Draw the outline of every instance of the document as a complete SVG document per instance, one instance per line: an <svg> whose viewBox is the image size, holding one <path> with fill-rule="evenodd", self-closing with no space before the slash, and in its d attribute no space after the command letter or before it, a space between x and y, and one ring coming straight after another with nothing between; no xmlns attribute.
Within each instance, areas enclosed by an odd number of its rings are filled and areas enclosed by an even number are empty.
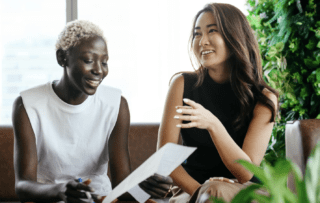
<svg viewBox="0 0 320 203"><path fill-rule="evenodd" d="M163 176L167 176L192 154L196 148L194 147L188 147L172 143L168 143L157 151L135 170L125 179L116 187L110 192L104 200L103 203L111 203L115 199L123 194L128 191L135 199L141 203L147 201L150 197L150 195L143 191L138 185L138 184L156 173L157 173Z"/></svg>

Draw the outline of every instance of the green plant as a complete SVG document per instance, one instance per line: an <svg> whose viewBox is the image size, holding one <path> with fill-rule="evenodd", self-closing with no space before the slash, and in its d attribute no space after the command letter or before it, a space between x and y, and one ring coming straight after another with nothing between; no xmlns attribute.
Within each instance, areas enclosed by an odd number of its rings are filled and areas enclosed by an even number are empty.
<svg viewBox="0 0 320 203"><path fill-rule="evenodd" d="M272 87L279 91L279 99L280 103L279 108L279 118L277 118L272 135L264 160L274 165L277 159L285 157L285 125L287 121L314 118L320 119L320 6L312 0L248 0L247 3L251 8L247 17L257 37L261 54L264 76L265 81Z"/></svg>
<svg viewBox="0 0 320 203"><path fill-rule="evenodd" d="M320 141L317 145L311 154L307 162L306 171L304 178L302 178L302 174L299 168L289 160L282 159L276 161L275 166L271 166L269 163L265 163L260 167L243 160L239 160L238 162L260 179L262 183L261 185L255 184L250 186L239 192L230 203L244 203L254 201L264 203L319 203L320 201ZM295 194L288 189L286 185L288 176L291 171L294 176L297 194ZM260 194L255 193L255 190L263 188L269 192L269 196L265 196ZM226 203L222 200L212 198L209 200L213 203Z"/></svg>

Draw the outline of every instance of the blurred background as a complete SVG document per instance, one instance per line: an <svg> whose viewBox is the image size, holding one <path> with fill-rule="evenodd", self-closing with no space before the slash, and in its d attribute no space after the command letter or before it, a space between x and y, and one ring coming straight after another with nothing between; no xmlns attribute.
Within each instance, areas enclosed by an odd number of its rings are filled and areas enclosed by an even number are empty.
<svg viewBox="0 0 320 203"><path fill-rule="evenodd" d="M0 0L0 125L11 125L12 106L14 99L18 97L21 91L53 80L59 80L62 75L62 68L57 64L55 54L55 44L59 34L65 25L70 12L77 12L77 19L88 20L96 24L102 28L107 39L109 54L109 74L102 83L121 89L124 97L128 100L131 116L131 122L156 123L160 122L170 79L176 72L193 70L189 59L187 46L194 16L205 4L211 3L206 0L189 1L181 0L127 0L115 1L93 0L89 1L81 0L76 1L77 5L76 11L71 11L67 9L68 0L13 0ZM222 0L214 2L228 3L238 7L247 17L248 13L245 0Z"/></svg>

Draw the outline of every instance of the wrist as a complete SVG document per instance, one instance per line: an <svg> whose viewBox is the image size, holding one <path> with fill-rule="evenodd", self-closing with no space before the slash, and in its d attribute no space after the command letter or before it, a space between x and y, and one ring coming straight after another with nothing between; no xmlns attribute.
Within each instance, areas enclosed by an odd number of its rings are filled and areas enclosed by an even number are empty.
<svg viewBox="0 0 320 203"><path fill-rule="evenodd" d="M62 199L64 192L65 194L66 187L66 183L59 183L61 184L56 184L54 191L56 191L54 195L56 198L62 201L63 201L63 197Z"/></svg>

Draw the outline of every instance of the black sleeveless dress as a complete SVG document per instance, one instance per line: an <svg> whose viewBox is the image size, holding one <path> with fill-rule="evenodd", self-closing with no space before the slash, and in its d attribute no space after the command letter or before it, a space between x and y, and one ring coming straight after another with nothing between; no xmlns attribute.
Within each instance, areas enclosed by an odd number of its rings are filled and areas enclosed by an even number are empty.
<svg viewBox="0 0 320 203"><path fill-rule="evenodd" d="M203 83L200 87L194 88L194 86L197 81L197 77L195 73L183 73L184 81L184 89L183 98L188 98L200 104L205 108L210 111L219 119L233 139L241 149L249 125L248 121L244 126L237 130L234 129L232 124L239 113L240 109L240 103L233 91L230 82L222 84L216 83L207 72ZM183 142L183 145L187 146L198 147L195 151L182 165L189 175L202 184L211 177L224 177L232 179L236 178L232 174L226 167L222 161L208 131L203 129L193 128L181 129L181 134ZM254 178L250 181L257 182L257 179Z"/></svg>

